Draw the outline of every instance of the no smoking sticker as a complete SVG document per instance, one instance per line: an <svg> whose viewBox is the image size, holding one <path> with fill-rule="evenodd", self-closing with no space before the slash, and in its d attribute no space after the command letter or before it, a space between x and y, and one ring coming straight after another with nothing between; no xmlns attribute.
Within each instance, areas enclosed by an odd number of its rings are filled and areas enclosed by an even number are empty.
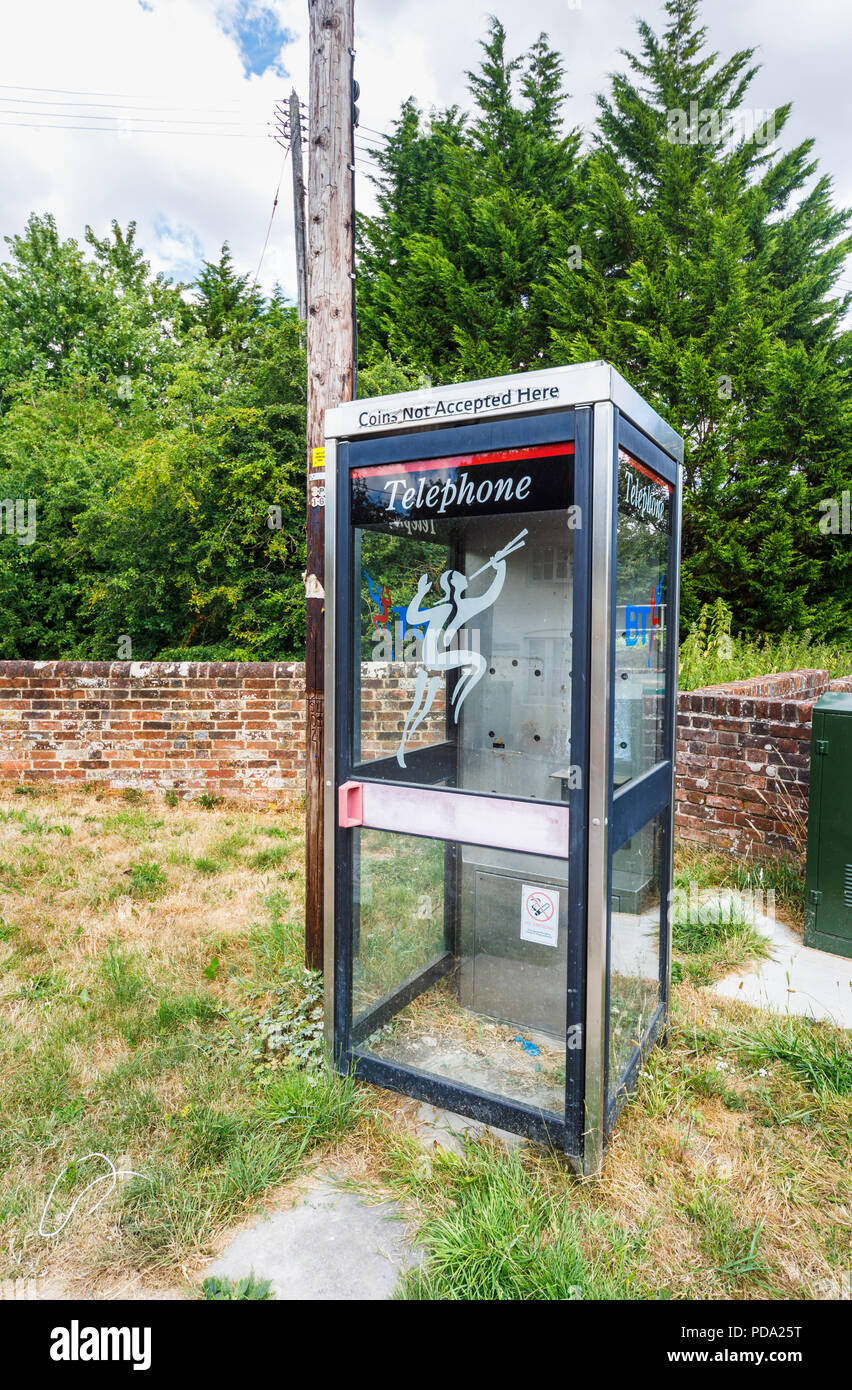
<svg viewBox="0 0 852 1390"><path fill-rule="evenodd" d="M559 891L540 886L522 885L522 904L520 937L523 940L557 947L559 911Z"/></svg>

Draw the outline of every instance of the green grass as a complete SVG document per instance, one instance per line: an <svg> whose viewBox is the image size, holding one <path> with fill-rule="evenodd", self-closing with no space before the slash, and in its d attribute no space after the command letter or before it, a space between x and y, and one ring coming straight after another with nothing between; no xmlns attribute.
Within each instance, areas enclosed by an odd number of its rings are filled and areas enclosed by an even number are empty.
<svg viewBox="0 0 852 1390"><path fill-rule="evenodd" d="M644 1238L632 1236L602 1214L587 1219L570 1203L571 1179L556 1160L556 1170L543 1174L541 1162L531 1161L517 1150L504 1151L499 1144L466 1142L463 1156L437 1151L427 1171L411 1152L398 1151L397 1186L418 1200L422 1214L416 1238L425 1251L425 1263L406 1274L399 1292L404 1299L462 1301L593 1300L651 1296L650 1288L631 1274L631 1257ZM422 1177L401 1176L413 1172Z"/></svg>
<svg viewBox="0 0 852 1390"><path fill-rule="evenodd" d="M673 975L676 981L684 979L696 986L707 985L753 960L766 957L769 951L769 943L739 906L736 899L718 901L717 896L724 887L735 888L746 894L754 891L757 869L746 872L730 866L729 862L710 854L691 852L685 865L675 874L672 908ZM750 899L755 910L760 910L761 900L755 896ZM766 891L762 876L760 882L762 891Z"/></svg>
<svg viewBox="0 0 852 1390"><path fill-rule="evenodd" d="M145 808L135 810L122 810L104 815L101 823L104 834L116 834L131 842L147 842L155 833L163 828L164 822L161 818L155 817Z"/></svg>
<svg viewBox="0 0 852 1390"><path fill-rule="evenodd" d="M366 1113L366 1096L362 1088L357 1088L353 1077L340 1077L321 1066L311 1071L292 1069L275 1078L264 1092L259 1113L286 1134L296 1160L312 1148L339 1142Z"/></svg>
<svg viewBox="0 0 852 1390"><path fill-rule="evenodd" d="M242 852L251 842L251 837L242 831L233 831L227 835L217 837L212 840L205 855L195 859L193 865L196 871L206 876L211 876L242 864ZM281 863L292 857L292 851L282 850L276 862ZM270 866L256 863L251 857L248 862L250 867L261 870Z"/></svg>
<svg viewBox="0 0 852 1390"><path fill-rule="evenodd" d="M251 856L249 862L252 868L259 872L265 872L271 869L277 869L288 863L292 857L292 851L285 845L262 850Z"/></svg>
<svg viewBox="0 0 852 1390"><path fill-rule="evenodd" d="M163 895L168 885L168 879L160 864L154 861L144 860L133 864L129 867L130 889L131 896L141 899L151 900Z"/></svg>
<svg viewBox="0 0 852 1390"><path fill-rule="evenodd" d="M742 1222L732 1209L730 1203L710 1188L703 1186L686 1201L685 1210L688 1217L695 1221L699 1229L699 1244L711 1267L712 1273L725 1284L731 1287L732 1296L743 1291L743 1285L756 1285L764 1294L769 1291L766 1286L771 1270L760 1254L762 1235L765 1223L762 1218L751 1224Z"/></svg>
<svg viewBox="0 0 852 1390"><path fill-rule="evenodd" d="M776 1061L784 1064L808 1090L821 1098L852 1096L852 1040L847 1033L824 1024L816 1024L808 1018L792 1017L766 1020L759 1029L743 1030L734 1034L729 1041L739 1054L752 1061Z"/></svg>
<svg viewBox="0 0 852 1390"><path fill-rule="evenodd" d="M772 893L776 905L793 923L801 926L803 922L805 866L804 859L798 860L775 856L756 862L728 860L726 878L730 886L740 891L754 895L755 900L768 903Z"/></svg>
<svg viewBox="0 0 852 1390"><path fill-rule="evenodd" d="M12 809L7 811L0 811L0 823L13 824L19 827L22 834L32 834L41 835L47 827L46 821L27 812Z"/></svg>
<svg viewBox="0 0 852 1390"><path fill-rule="evenodd" d="M833 678L852 673L852 648L848 643L819 641L811 633L753 634L731 635L733 612L720 598L715 604L705 604L679 649L679 686L681 690L692 690L777 673L806 669L827 669Z"/></svg>
<svg viewBox="0 0 852 1390"><path fill-rule="evenodd" d="M674 973L678 980L684 979L696 986L707 985L756 959L767 957L770 943L749 922L735 915L727 920L709 924L703 924L675 917L672 926L672 939L674 963L679 967Z"/></svg>
<svg viewBox="0 0 852 1390"><path fill-rule="evenodd" d="M800 931L803 927L805 860L787 856L778 856L757 860L739 859L702 847L682 843L676 845L673 907L677 918L693 915L720 892L738 894L743 911L740 915L747 926L755 913L772 917L778 916Z"/></svg>
<svg viewBox="0 0 852 1390"><path fill-rule="evenodd" d="M274 1297L270 1281L256 1278L252 1270L249 1275L236 1281L216 1276L205 1279L202 1285L202 1297L206 1300L267 1300Z"/></svg>
<svg viewBox="0 0 852 1390"><path fill-rule="evenodd" d="M349 1080L292 1069L282 1092L274 1094L255 1085L246 1090L245 1074L238 1058L231 1058L238 1106L223 1110L220 1097L212 1095L209 1083L201 1087L201 1095L167 1118L170 1141L148 1175L152 1181L130 1183L124 1199L122 1225L126 1232L127 1252L138 1267L169 1268L186 1253L197 1254L206 1249L213 1233L255 1207L265 1194L294 1176L308 1157L320 1147L346 1135L365 1114L366 1098Z"/></svg>
<svg viewBox="0 0 852 1390"><path fill-rule="evenodd" d="M116 941L109 941L101 960L100 970L110 997L119 1009L123 1009L137 1001L145 990L145 977L135 954L124 950Z"/></svg>

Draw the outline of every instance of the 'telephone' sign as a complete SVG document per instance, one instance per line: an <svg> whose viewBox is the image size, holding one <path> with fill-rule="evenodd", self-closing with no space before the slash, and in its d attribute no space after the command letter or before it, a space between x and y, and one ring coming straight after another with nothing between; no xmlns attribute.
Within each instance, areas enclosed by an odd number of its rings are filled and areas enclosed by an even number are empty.
<svg viewBox="0 0 852 1390"><path fill-rule="evenodd" d="M670 519L670 502L672 495L671 485L625 451L619 448L619 514L668 530Z"/></svg>
<svg viewBox="0 0 852 1390"><path fill-rule="evenodd" d="M352 520L355 525L388 524L394 517L407 521L443 520L461 516L513 514L566 509L572 504L574 443L559 443L357 469L352 472Z"/></svg>

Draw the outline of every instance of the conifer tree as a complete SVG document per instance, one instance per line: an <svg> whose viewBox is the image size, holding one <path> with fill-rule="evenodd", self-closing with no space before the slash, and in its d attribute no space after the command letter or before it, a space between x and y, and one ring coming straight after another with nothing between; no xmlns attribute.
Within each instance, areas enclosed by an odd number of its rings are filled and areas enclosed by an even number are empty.
<svg viewBox="0 0 852 1390"><path fill-rule="evenodd" d="M405 366L441 382L538 366L548 345L548 327L540 312L540 292L552 259L555 231L574 206L580 134L561 134L564 93L562 63L543 34L524 57L507 58L504 27L492 18L479 71L467 74L477 108L470 122L453 107L425 121L412 99L405 104L387 148L375 152L379 163L379 217L368 221L362 235L359 269L359 322L367 359L387 350Z"/></svg>
<svg viewBox="0 0 852 1390"><path fill-rule="evenodd" d="M759 113L746 105L756 66L751 48L722 59L709 48L697 0L668 0L662 35L640 21L638 49L599 99L599 118L589 153L582 155L578 132L561 133L565 98L563 64L543 34L522 59L508 57L504 28L492 18L478 71L467 74L476 108L469 119L455 109L424 119L411 99L380 159L380 214L367 225L362 242L359 311L367 361L389 354L405 370L445 382L556 363L606 358L646 395L685 438L683 614L687 625L702 603L722 595L733 607L737 628L846 634L852 618L852 545L820 529L824 502L852 488L849 306L836 284L850 246L850 215L833 205L831 181L818 170L811 139L785 150L782 143L790 105Z"/></svg>
<svg viewBox="0 0 852 1390"><path fill-rule="evenodd" d="M849 215L832 207L830 179L817 177L811 139L784 153L776 148L791 107L756 114L743 105L754 73L753 50L741 50L722 63L707 47L696 0L669 0L663 36L639 23L640 53L627 53L628 73L613 76L610 95L601 97L596 145L588 166L582 266L564 256L551 267L548 308L553 334L549 360L562 362L602 357L613 362L686 438L683 613L688 623L702 602L724 595L739 627L757 629L811 628L823 634L848 630L852 597L850 556L819 533L819 501L850 486L849 336L842 324L850 300L832 289L849 248Z"/></svg>

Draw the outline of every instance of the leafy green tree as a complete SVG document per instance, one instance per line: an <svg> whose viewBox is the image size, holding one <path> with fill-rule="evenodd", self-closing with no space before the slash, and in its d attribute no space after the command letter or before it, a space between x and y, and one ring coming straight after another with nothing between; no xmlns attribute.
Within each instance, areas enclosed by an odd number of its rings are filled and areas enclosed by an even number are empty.
<svg viewBox="0 0 852 1390"><path fill-rule="evenodd" d="M38 521L31 545L12 533L0 536L0 657L116 658L125 636L138 659L167 651L260 659L298 657L304 642L304 358L296 315L277 294L266 301L234 271L225 247L218 263L207 264L185 297L151 273L128 230L100 241L87 233L88 255L59 237L52 219L31 219L25 237L12 239L13 259L0 282L0 321L18 328L20 348L29 305L35 306L25 355L7 356L5 411L0 418L0 496L35 501Z"/></svg>
<svg viewBox="0 0 852 1390"><path fill-rule="evenodd" d="M86 532L100 571L107 574L88 595L106 641L124 621L123 631L138 634L144 653L214 647L245 659L276 659L300 655L304 639L304 594L300 576L304 568L304 368L296 312L278 307L255 333L252 365L239 371L239 355L232 350L213 357L207 344L197 342L182 364L170 390L170 427L155 433L135 459L109 503L108 527L90 517Z"/></svg>
<svg viewBox="0 0 852 1390"><path fill-rule="evenodd" d="M724 595L740 628L775 630L812 628L822 634L848 630L852 597L850 562L818 532L818 501L850 485L849 334L841 326L851 299L833 289L850 246L849 215L832 207L830 181L824 176L803 192L816 171L810 139L784 154L773 145L789 117L789 106L755 116L743 104L755 67L748 49L719 64L698 21L698 0L669 0L663 36L640 22L641 52L626 55L630 72L614 76L610 95L600 97L599 130L587 171L582 265L562 255L550 268L548 310L552 331L549 361L611 360L685 438L683 613L688 624L703 603Z"/></svg>
<svg viewBox="0 0 852 1390"><path fill-rule="evenodd" d="M732 605L737 629L848 631L852 610L852 551L819 529L820 501L850 488L850 336L844 324L851 299L835 287L850 246L848 213L833 207L830 179L819 174L810 139L785 152L780 144L790 107L755 113L745 104L756 69L750 48L722 60L708 48L697 0L669 0L662 36L640 21L639 48L599 101L599 119L588 156L581 156L577 132L562 134L563 66L543 35L522 59L507 56L505 30L492 18L479 71L467 74L476 109L469 118L455 108L424 121L411 98L385 148L379 151L379 214L362 233L359 309L366 359L386 352L408 369L444 382L541 365L604 358L613 362L686 438L683 624L721 593Z"/></svg>
<svg viewBox="0 0 852 1390"><path fill-rule="evenodd" d="M254 286L249 286L248 276L239 276L234 268L228 242L223 244L218 262L205 262L194 284L195 293L192 302L184 308L184 324L188 326L196 323L201 324L209 338L214 341L226 338L236 345L247 345L247 339L263 314L264 299Z"/></svg>
<svg viewBox="0 0 852 1390"><path fill-rule="evenodd" d="M576 198L579 133L561 134L561 109L565 99L562 64L543 34L523 58L506 58L504 27L492 18L480 71L467 74L478 114L471 124L455 107L432 116L425 125L413 99L405 103L391 139L375 154L379 164L379 216L362 227L359 263L359 316L366 359L388 351L407 368L441 382L494 374L533 366L549 344L548 328L539 311L540 290L552 259L554 238L572 214Z"/></svg>
<svg viewBox="0 0 852 1390"><path fill-rule="evenodd" d="M144 377L152 375L156 361L173 355L174 341L170 331L181 303L179 292L160 276L153 276L135 242L135 224L131 223L126 233L113 221L111 238L98 239L88 227L84 238L89 254L73 239L61 240L53 217L32 215L23 234L5 238L11 257L0 268L0 411L6 408L22 385L29 390L36 381L55 384L84 374L114 393L125 377L135 377L138 390Z"/></svg>

